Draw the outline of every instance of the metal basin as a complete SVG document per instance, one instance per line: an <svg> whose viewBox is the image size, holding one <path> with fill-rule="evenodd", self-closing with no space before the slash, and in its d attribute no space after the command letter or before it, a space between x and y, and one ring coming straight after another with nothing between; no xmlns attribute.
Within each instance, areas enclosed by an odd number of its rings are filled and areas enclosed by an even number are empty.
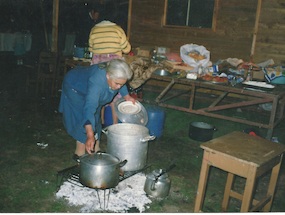
<svg viewBox="0 0 285 215"><path fill-rule="evenodd" d="M158 69L154 71L154 74L161 76L169 76L170 74L170 72L164 69Z"/></svg>

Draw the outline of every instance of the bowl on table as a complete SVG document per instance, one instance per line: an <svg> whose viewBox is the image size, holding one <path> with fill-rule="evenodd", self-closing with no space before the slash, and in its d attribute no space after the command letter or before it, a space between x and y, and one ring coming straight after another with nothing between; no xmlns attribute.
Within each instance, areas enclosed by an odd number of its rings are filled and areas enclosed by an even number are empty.
<svg viewBox="0 0 285 215"><path fill-rule="evenodd" d="M168 71L164 69L158 69L154 71L154 74L161 76L169 76L171 73Z"/></svg>

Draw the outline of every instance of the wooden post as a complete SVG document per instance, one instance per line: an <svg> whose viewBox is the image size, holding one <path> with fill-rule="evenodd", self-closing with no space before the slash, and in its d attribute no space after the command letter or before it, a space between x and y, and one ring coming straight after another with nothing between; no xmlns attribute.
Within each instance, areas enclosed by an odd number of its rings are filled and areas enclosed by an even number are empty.
<svg viewBox="0 0 285 215"><path fill-rule="evenodd" d="M51 51L53 52L57 52L58 50L58 25L59 9L59 0L53 0L53 12L52 29L52 38Z"/></svg>
<svg viewBox="0 0 285 215"><path fill-rule="evenodd" d="M46 49L47 50L49 50L50 46L49 48L48 37L46 26L45 14L44 12L43 3L44 2L40 1L40 5L42 18L42 22L44 30L45 41Z"/></svg>
<svg viewBox="0 0 285 215"><path fill-rule="evenodd" d="M250 57L250 62L253 62L253 58L255 50L256 40L258 29L259 24L260 16L262 1L263 0L258 0L257 8L256 13L255 25L254 27L253 38Z"/></svg>
<svg viewBox="0 0 285 215"><path fill-rule="evenodd" d="M129 42L130 36L131 24L131 20L132 6L132 0L129 0L128 11L128 21L127 34L127 38Z"/></svg>

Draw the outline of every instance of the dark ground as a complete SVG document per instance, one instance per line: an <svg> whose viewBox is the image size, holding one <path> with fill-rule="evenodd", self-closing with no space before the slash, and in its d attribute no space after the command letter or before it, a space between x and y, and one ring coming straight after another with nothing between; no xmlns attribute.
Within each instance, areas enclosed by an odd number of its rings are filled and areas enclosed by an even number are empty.
<svg viewBox="0 0 285 215"><path fill-rule="evenodd" d="M0 167L1 171L0 180L0 212L10 213L15 212L79 212L78 208L70 206L64 201L55 198L57 180L56 176L58 171L75 164L71 158L75 144L73 139L67 135L62 125L61 116L57 111L59 97L49 98L49 96L35 98L32 89L29 93L25 93L25 82L26 72L20 67L15 65L14 57L9 55L1 55L0 75L1 79L0 90L0 121L1 127L0 131L1 145ZM169 174L172 181L170 195L162 201L154 201L146 212L193 212L203 151L199 146L199 142L192 140L188 137L188 127L190 121L203 121L214 125L218 128L213 137L217 137L236 130L242 131L249 126L227 121L204 117L168 109L165 108L166 114L163 136L149 143L148 161L154 169L167 167L171 162L175 162L176 166ZM223 193L223 188L226 178L226 174L218 169L212 168L203 211L208 212L219 212ZM284 202L285 190L285 171L283 163L272 208L272 212L285 212ZM274 134L282 144L285 143L285 136L284 132L285 124L284 119L275 130ZM268 174L259 182L257 196L265 190ZM229 211L234 212L239 211L240 202L231 200ZM152 101L155 95L146 90L143 94L145 100ZM37 146L37 142L49 144L43 149ZM102 150L106 145L106 138L102 135ZM238 188L242 187L244 180L240 177ZM264 130L258 129L261 134L265 136Z"/></svg>

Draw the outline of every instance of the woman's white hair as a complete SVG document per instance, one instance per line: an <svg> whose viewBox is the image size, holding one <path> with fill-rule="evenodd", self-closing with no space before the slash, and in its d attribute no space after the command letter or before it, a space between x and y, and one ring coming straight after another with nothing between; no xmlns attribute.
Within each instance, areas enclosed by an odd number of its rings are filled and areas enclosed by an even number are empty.
<svg viewBox="0 0 285 215"><path fill-rule="evenodd" d="M120 59L114 59L109 62L108 63L106 69L107 73L108 73L110 78L114 80L115 79L123 79L130 80L132 77L133 73L131 69L127 63L124 60Z"/></svg>

